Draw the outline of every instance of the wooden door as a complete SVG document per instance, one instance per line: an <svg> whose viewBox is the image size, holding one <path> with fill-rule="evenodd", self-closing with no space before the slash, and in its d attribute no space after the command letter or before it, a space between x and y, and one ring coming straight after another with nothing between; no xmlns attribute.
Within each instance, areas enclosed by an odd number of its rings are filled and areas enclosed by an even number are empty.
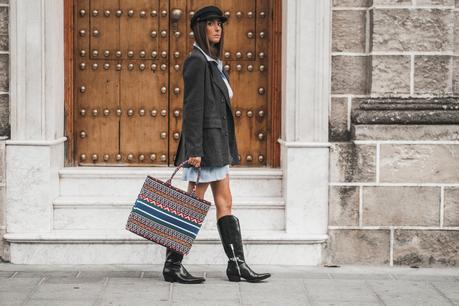
<svg viewBox="0 0 459 306"><path fill-rule="evenodd" d="M225 68L229 73L234 95L231 103L235 121L237 139L242 166L268 166L269 148L274 146L270 121L272 106L272 77L270 71L272 38L273 14L273 0L219 0L215 1L195 0L74 0L73 18L74 26L74 72L73 79L75 160L78 165L105 166L173 165L181 130L183 92L182 65L194 42L189 23L194 12L202 6L212 4L219 6L229 19L224 27L225 35L224 56Z"/></svg>

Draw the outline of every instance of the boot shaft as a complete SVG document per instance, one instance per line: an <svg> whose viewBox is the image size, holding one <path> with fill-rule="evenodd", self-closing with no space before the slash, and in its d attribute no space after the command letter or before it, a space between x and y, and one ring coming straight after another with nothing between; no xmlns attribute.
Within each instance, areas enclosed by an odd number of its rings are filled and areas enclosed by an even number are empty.
<svg viewBox="0 0 459 306"><path fill-rule="evenodd" d="M241 231L239 222L238 218L233 215L226 215L217 220L217 225L218 231L226 254L230 260L235 260L234 256L235 257L244 262L244 255L241 235Z"/></svg>
<svg viewBox="0 0 459 306"><path fill-rule="evenodd" d="M181 254L171 249L167 248L166 255L166 263L172 263L178 265L180 265L182 261L184 256Z"/></svg>

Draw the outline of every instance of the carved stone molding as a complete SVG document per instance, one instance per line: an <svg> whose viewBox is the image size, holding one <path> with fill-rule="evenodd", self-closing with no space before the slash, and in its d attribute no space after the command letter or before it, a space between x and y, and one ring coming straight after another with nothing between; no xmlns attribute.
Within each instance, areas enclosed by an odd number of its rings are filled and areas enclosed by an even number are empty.
<svg viewBox="0 0 459 306"><path fill-rule="evenodd" d="M436 124L459 124L459 97L446 97L442 98L366 98L356 99L356 103L351 112L352 125L391 124L406 124L404 125L417 124L429 125Z"/></svg>

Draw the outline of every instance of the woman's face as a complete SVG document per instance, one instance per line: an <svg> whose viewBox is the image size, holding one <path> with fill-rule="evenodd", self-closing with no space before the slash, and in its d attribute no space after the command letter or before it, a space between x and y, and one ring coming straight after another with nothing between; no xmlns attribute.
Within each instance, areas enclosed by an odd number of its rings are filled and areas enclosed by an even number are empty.
<svg viewBox="0 0 459 306"><path fill-rule="evenodd" d="M208 39L211 44L217 44L220 42L222 31L222 22L216 19L214 20L210 20L206 21L206 34Z"/></svg>

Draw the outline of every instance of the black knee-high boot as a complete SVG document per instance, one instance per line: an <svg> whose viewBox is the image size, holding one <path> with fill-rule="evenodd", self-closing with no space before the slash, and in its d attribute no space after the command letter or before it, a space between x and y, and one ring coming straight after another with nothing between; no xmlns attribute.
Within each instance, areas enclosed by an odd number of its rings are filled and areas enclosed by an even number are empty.
<svg viewBox="0 0 459 306"><path fill-rule="evenodd" d="M227 215L220 218L217 222L218 229L225 252L229 259L226 272L230 281L239 281L243 278L250 282L257 282L268 278L272 275L269 273L264 273L260 274L256 273L249 267L245 261L241 236L240 226L238 218L232 215Z"/></svg>
<svg viewBox="0 0 459 306"><path fill-rule="evenodd" d="M176 282L188 284L195 284L204 282L206 278L200 277L195 277L190 274L181 263L183 259L183 255L171 249L167 248L166 259L163 270L163 276L165 281L172 282Z"/></svg>

